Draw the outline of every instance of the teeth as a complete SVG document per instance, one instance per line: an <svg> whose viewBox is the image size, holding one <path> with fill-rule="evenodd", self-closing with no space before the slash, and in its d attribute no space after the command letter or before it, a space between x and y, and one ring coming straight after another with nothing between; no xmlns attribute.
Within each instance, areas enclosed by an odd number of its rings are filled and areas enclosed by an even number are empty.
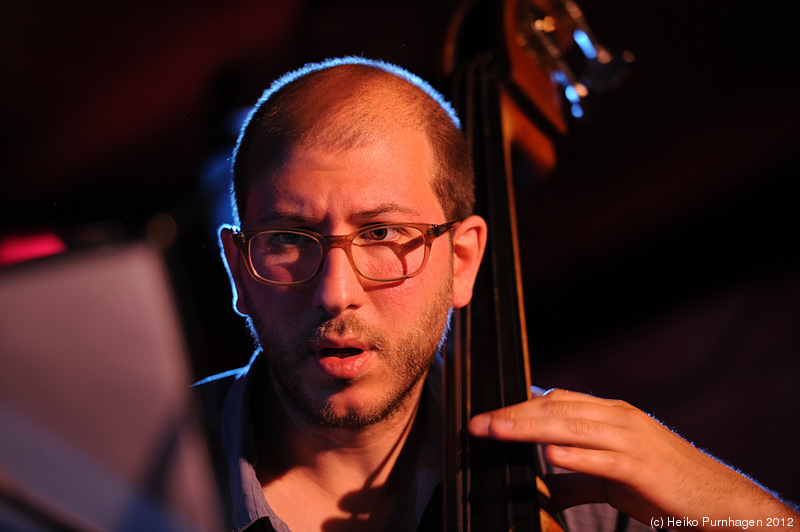
<svg viewBox="0 0 800 532"><path fill-rule="evenodd" d="M319 352L324 356L334 356L340 358L347 358L345 357L356 355L362 352L362 350L354 348L324 348Z"/></svg>

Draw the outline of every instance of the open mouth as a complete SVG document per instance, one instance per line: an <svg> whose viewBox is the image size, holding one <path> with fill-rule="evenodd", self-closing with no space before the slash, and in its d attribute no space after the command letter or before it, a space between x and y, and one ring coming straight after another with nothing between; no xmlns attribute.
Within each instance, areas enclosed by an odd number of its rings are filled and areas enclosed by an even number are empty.
<svg viewBox="0 0 800 532"><path fill-rule="evenodd" d="M330 356L340 358L344 358L360 354L363 350L355 348L325 348L320 351L320 355L324 357Z"/></svg>
<svg viewBox="0 0 800 532"><path fill-rule="evenodd" d="M315 350L317 354L316 365L321 373L327 378L342 380L354 379L362 375L370 369L375 352L369 345L358 341L338 340L330 340L327 344L317 345Z"/></svg>

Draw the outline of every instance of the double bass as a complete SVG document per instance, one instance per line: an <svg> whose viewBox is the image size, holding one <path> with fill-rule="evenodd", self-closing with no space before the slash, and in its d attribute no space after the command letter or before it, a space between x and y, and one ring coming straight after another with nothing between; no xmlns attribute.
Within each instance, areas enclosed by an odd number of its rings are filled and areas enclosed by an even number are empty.
<svg viewBox="0 0 800 532"><path fill-rule="evenodd" d="M550 508L549 492L542 478L542 458L533 445L473 439L466 428L473 415L531 399L531 384L512 170L514 157L524 157L536 177L545 177L555 168L557 139L567 133L568 115L579 118L589 86L607 83L618 76L620 61L596 42L578 6L570 0L488 0L475 3L458 15L448 35L443 68L453 83L452 98L471 146L476 180L476 213L486 218L489 230L486 256L475 283L472 303L454 315L453 332L445 350L444 395L445 429L444 531L517 531L556 532L563 529Z"/></svg>

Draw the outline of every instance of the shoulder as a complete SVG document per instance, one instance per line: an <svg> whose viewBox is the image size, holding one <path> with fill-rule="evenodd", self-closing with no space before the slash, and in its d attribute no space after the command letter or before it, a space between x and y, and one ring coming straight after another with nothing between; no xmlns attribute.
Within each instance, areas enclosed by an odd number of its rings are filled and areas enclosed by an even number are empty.
<svg viewBox="0 0 800 532"><path fill-rule="evenodd" d="M199 400L204 419L209 428L216 432L220 431L224 404L229 391L231 387L242 375L246 368L240 368L204 378L191 386L193 388Z"/></svg>
<svg viewBox="0 0 800 532"><path fill-rule="evenodd" d="M206 442L217 483L218 494L227 520L231 519L233 503L229 480L229 464L226 452L226 445L223 427L226 401L233 386L246 372L241 368L205 378L192 385L199 404L206 437Z"/></svg>

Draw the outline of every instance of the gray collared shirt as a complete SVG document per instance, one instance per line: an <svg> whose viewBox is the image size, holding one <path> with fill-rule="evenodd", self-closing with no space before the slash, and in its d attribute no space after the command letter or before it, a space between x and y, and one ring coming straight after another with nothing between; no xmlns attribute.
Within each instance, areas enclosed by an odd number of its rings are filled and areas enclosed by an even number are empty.
<svg viewBox="0 0 800 532"><path fill-rule="evenodd" d="M290 528L273 510L265 498L253 465L255 454L252 426L249 413L249 399L253 385L269 385L269 379L265 378L262 358L257 350L247 366L204 379L195 385L200 392L211 441L223 505L230 530L237 532L245 530L260 531L291 532ZM412 453L407 460L415 466L403 472L402 491L399 495L387 528L388 532L412 531L417 529L424 513L442 479L441 372L441 360L437 358L428 374L417 421L422 436L414 439L414 444L406 446L402 453ZM560 515L565 530L607 532L627 530L651 530L651 528L628 518L609 506L594 504L569 509Z"/></svg>
<svg viewBox="0 0 800 532"><path fill-rule="evenodd" d="M290 528L273 510L265 498L253 465L255 454L252 428L249 412L249 400L254 383L269 385L269 379L265 378L262 357L256 352L247 366L202 380L196 386L200 392L212 439L217 439L215 458L218 477L222 486L224 504L230 529L237 532L249 529L283 532L290 532ZM423 437L415 438L415 445L406 445L402 453L414 453L406 458L414 467L400 473L407 477L400 482L402 487L389 522L388 532L416 530L433 493L442 480L441 452L442 445L440 416L441 406L440 380L442 364L437 360L432 367L425 385L421 406L416 423Z"/></svg>

